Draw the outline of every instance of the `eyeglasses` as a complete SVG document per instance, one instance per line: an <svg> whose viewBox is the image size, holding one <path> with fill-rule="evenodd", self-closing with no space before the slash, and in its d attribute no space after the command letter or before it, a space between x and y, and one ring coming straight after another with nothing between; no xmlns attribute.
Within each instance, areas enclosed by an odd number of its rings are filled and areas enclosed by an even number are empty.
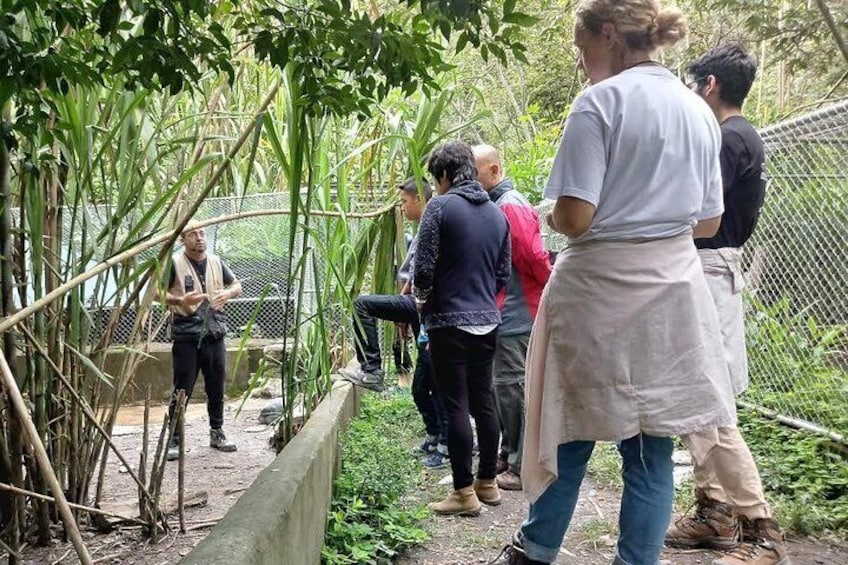
<svg viewBox="0 0 848 565"><path fill-rule="evenodd" d="M701 76L684 83L685 86L691 90L695 86L699 85L699 83L703 81L709 77L711 75L704 75L706 76Z"/></svg>

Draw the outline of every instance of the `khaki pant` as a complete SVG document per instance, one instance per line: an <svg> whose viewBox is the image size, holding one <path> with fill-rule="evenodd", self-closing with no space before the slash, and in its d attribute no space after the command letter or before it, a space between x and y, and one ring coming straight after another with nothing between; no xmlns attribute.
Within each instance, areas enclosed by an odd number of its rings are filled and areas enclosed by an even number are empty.
<svg viewBox="0 0 848 565"><path fill-rule="evenodd" d="M762 484L758 470L748 447L737 428L723 427L687 435L682 438L692 455L694 466L694 477L696 490L713 500L730 505L737 516L743 516L751 520L771 517L771 512L765 500Z"/></svg>

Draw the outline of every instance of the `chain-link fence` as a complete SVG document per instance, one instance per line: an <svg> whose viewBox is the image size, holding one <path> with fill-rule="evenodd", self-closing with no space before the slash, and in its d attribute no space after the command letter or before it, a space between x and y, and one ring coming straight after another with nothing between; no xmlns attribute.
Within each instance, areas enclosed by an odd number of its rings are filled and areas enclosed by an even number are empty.
<svg viewBox="0 0 848 565"><path fill-rule="evenodd" d="M769 183L761 217L753 237L745 248L750 300L746 319L751 381L751 387L742 400L832 436L848 439L848 101L765 128L760 132L766 148Z"/></svg>
<svg viewBox="0 0 848 565"><path fill-rule="evenodd" d="M748 286L748 305L746 319L751 385L740 401L770 415L843 441L848 440L848 101L844 103L760 130L766 147L769 182L764 207L755 232L745 251ZM544 223L544 214L552 208L553 202L545 201L539 208L547 249L560 250L566 245L566 237L550 231Z"/></svg>

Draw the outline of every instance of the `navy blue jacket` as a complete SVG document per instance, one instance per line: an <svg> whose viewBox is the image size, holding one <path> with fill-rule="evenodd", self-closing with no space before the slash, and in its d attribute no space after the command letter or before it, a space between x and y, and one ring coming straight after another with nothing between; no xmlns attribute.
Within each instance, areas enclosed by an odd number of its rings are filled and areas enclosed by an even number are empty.
<svg viewBox="0 0 848 565"><path fill-rule="evenodd" d="M511 270L509 227L503 214L476 180L454 185L446 194L432 199L425 209L418 231L418 246L414 263L413 292L418 300L427 300L422 310L423 320L428 329L462 326L480 326L500 323L501 319L496 297L509 281Z"/></svg>

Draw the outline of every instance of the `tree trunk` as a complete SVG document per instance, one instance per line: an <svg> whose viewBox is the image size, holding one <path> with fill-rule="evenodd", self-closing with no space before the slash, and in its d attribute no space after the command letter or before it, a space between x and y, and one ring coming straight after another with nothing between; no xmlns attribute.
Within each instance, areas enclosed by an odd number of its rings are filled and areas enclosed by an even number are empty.
<svg viewBox="0 0 848 565"><path fill-rule="evenodd" d="M818 7L840 51L847 62L848 62L848 44L842 35L836 22L829 8L824 0L815 0Z"/></svg>

